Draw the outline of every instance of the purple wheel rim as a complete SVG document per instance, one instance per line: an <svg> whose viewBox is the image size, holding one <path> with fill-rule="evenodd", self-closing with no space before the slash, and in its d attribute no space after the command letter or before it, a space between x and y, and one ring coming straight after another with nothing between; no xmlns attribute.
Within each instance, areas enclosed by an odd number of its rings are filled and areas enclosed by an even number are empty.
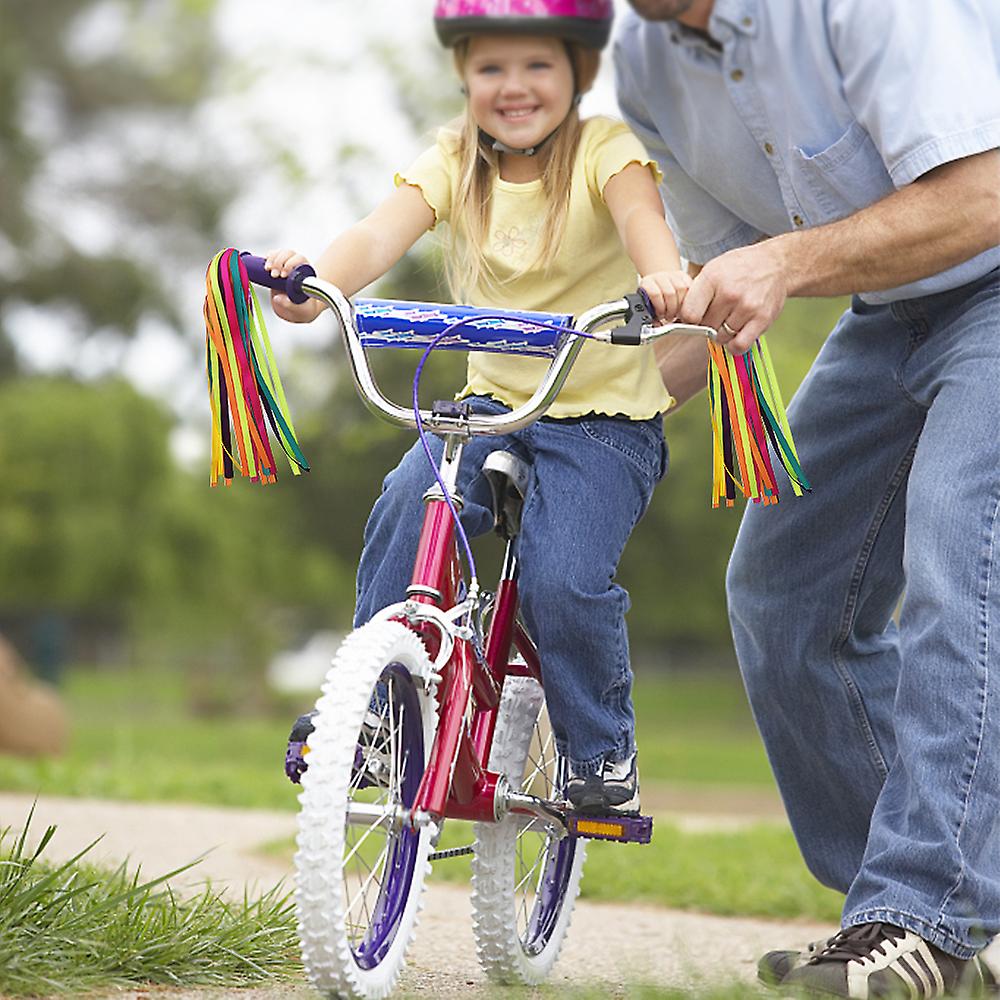
<svg viewBox="0 0 1000 1000"><path fill-rule="evenodd" d="M556 844L549 844L546 863L527 930L522 938L522 947L526 953L532 955L540 953L551 939L564 903L576 853L577 838L565 837Z"/></svg>
<svg viewBox="0 0 1000 1000"><path fill-rule="evenodd" d="M385 957L395 939L409 896L416 864L419 834L404 827L395 836L385 864L381 886L369 925L363 938L351 948L359 968L369 970L378 966ZM379 681L387 684L393 700L393 712L397 718L403 716L398 745L394 750L403 757L400 795L404 806L411 807L422 777L424 749L420 707L416 689L409 672L402 664L394 663L386 666Z"/></svg>

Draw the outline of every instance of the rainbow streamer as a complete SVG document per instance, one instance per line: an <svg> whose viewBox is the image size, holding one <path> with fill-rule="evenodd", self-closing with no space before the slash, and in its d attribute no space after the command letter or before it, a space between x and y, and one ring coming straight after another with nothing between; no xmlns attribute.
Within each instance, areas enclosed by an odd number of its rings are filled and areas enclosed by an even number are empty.
<svg viewBox="0 0 1000 1000"><path fill-rule="evenodd" d="M708 390L713 437L713 472L712 507L734 506L737 492L754 501L764 504L778 503L779 493L771 456L775 455L787 474L796 497L811 489L800 465L765 339L761 336L745 355L733 356L714 343L709 343Z"/></svg>
<svg viewBox="0 0 1000 1000"><path fill-rule="evenodd" d="M268 424L282 448L294 475L310 470L297 442L260 307L237 251L228 247L213 258L206 275L206 296L204 306L206 329L207 371L212 422L210 483L216 487L220 477L230 486L236 468L244 476L264 484L276 481L276 466L267 431Z"/></svg>

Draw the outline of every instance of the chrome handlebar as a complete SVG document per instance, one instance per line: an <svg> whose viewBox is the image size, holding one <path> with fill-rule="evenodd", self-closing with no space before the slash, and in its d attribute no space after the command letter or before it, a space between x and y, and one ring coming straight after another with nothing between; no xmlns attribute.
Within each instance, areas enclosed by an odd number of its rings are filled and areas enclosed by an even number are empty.
<svg viewBox="0 0 1000 1000"><path fill-rule="evenodd" d="M506 413L445 415L423 409L419 410L422 424L435 433L459 434L464 437L475 435L505 435L524 428L545 414L561 390L584 343L584 337L568 334L559 346L534 394L523 404ZM334 315L343 336L355 386L369 410L383 419L400 427L415 429L417 424L413 409L399 405L386 398L376 383L354 320L354 311L350 302L335 285L317 277L304 277L301 283L302 292L326 304ZM623 298L595 306L581 315L577 324L581 331L602 342L612 343L612 330L597 330L607 323L626 318L630 304ZM638 339L640 344L647 344L665 335L680 334L703 336L714 340L716 331L709 327L680 324L666 324L661 326L643 325Z"/></svg>

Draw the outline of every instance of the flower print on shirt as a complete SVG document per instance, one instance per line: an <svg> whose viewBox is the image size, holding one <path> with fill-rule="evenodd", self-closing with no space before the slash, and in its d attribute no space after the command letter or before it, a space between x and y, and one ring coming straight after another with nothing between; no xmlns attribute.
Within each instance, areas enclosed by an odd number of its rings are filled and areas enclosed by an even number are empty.
<svg viewBox="0 0 1000 1000"><path fill-rule="evenodd" d="M498 229L493 233L493 249L496 254L509 260L519 259L523 257L528 246L533 243L536 235L536 230L529 231L517 226L512 226L505 230Z"/></svg>

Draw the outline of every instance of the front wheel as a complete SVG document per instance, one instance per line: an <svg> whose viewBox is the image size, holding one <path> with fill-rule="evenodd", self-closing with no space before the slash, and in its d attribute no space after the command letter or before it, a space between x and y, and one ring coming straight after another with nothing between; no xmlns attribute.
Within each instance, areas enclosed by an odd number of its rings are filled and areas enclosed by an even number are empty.
<svg viewBox="0 0 1000 1000"><path fill-rule="evenodd" d="M491 980L503 983L538 984L546 977L555 962L569 926L571 913L578 894L585 854L584 842L571 837L557 838L539 820L510 813L499 823L480 823L475 826L472 905L474 930L480 963ZM555 799L559 765L540 684L528 677L509 677L505 680L490 759L490 769L505 774L514 792L530 793L545 799Z"/></svg>
<svg viewBox="0 0 1000 1000"><path fill-rule="evenodd" d="M388 995L398 977L416 922L424 880L430 869L431 827L412 829L398 818L412 805L433 740L436 704L424 687L433 672L425 648L415 634L396 621L370 622L347 637L338 651L324 683L308 741L308 767L302 778L296 856L296 908L303 961L313 985L329 997L381 998Z"/></svg>

